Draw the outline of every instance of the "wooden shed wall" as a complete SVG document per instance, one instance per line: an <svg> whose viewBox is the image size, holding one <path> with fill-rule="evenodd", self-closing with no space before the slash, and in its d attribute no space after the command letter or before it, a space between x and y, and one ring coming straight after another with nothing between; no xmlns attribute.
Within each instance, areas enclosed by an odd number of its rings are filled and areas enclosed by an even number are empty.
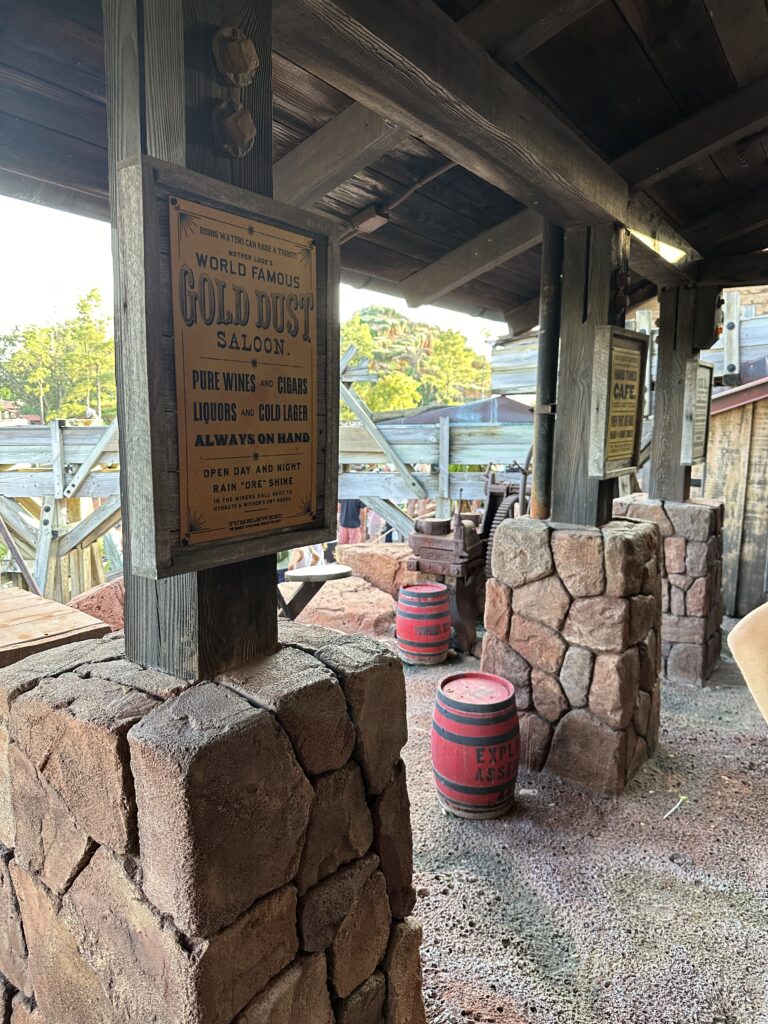
<svg viewBox="0 0 768 1024"><path fill-rule="evenodd" d="M726 615L741 617L765 601L766 558L768 554L768 397L712 415L704 491L705 496L724 499L725 504L723 586L724 611Z"/></svg>

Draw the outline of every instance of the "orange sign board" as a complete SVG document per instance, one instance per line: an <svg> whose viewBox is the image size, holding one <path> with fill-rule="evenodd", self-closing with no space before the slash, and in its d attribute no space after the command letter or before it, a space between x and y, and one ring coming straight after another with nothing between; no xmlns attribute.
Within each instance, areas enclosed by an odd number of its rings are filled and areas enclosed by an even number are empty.
<svg viewBox="0 0 768 1024"><path fill-rule="evenodd" d="M189 545L236 537L246 538L313 522L317 517L317 429L318 299L316 242L309 235L171 195L169 199L172 298L178 431L178 458L181 544Z"/></svg>

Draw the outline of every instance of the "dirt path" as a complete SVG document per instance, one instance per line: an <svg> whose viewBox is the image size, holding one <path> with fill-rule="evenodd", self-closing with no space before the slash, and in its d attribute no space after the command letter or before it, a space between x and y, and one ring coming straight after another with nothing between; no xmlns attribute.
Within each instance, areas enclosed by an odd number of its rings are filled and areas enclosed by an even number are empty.
<svg viewBox="0 0 768 1024"><path fill-rule="evenodd" d="M720 666L716 687L702 690L668 686L664 694L660 751L619 799L594 797L548 776L522 773L518 783L518 806L513 815L496 821L469 822L442 815L434 798L428 743L434 688L443 675L461 665L477 667L475 659L464 658L437 669L408 669L409 739L406 754L414 830L418 899L415 912L424 923L424 972L429 1024L460 1024L467 1021L546 1024L764 1024L768 1017L768 732L733 664ZM663 817L684 794L689 799L667 819Z"/></svg>

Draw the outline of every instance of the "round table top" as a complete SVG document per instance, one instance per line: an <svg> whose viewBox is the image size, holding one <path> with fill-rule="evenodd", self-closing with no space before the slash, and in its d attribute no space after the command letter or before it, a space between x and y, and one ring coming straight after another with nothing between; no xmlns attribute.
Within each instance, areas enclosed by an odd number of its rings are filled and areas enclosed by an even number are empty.
<svg viewBox="0 0 768 1024"><path fill-rule="evenodd" d="M286 581L293 582L313 582L318 583L345 578L352 575L351 567L339 564L329 563L290 570L286 570L285 577Z"/></svg>

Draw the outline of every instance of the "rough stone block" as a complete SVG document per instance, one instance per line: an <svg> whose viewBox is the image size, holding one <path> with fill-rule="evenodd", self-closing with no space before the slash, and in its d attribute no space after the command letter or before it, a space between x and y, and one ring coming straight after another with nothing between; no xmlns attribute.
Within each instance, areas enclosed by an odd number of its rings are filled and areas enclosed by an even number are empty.
<svg viewBox="0 0 768 1024"><path fill-rule="evenodd" d="M23 992L28 996L32 994L27 972L27 949L22 927L19 905L11 878L10 867L12 852L0 844L0 972L11 984L15 988Z"/></svg>
<svg viewBox="0 0 768 1024"><path fill-rule="evenodd" d="M660 725L661 689L658 684L651 694L651 709L649 717L648 728L646 739L649 756L653 755L658 745L658 741Z"/></svg>
<svg viewBox="0 0 768 1024"><path fill-rule="evenodd" d="M627 513L628 518L656 523L663 538L674 534L674 528L665 510L663 503L659 500L638 496L640 500L635 501L630 504Z"/></svg>
<svg viewBox="0 0 768 1024"><path fill-rule="evenodd" d="M647 734L651 705L651 697L649 693L643 690L639 690L636 698L633 712L632 723L636 733L643 737Z"/></svg>
<svg viewBox="0 0 768 1024"><path fill-rule="evenodd" d="M562 628L570 603L570 596L558 577L553 575L544 579L527 584L514 590L512 594L512 607L514 613L542 623L552 629L558 630Z"/></svg>
<svg viewBox="0 0 768 1024"><path fill-rule="evenodd" d="M551 724L534 713L524 713L519 716L521 749L521 766L529 771L541 771L545 765L549 751L553 730Z"/></svg>
<svg viewBox="0 0 768 1024"><path fill-rule="evenodd" d="M635 776L648 758L648 747L645 738L641 736L632 735L627 741L629 754L627 768L627 782L631 781Z"/></svg>
<svg viewBox="0 0 768 1024"><path fill-rule="evenodd" d="M605 587L605 574L603 554L603 538L599 530L560 529L553 531L551 539L552 552L557 573L572 597L587 597L601 595Z"/></svg>
<svg viewBox="0 0 768 1024"><path fill-rule="evenodd" d="M677 573L681 574L685 572L686 541L684 536L674 536L665 538L664 543L664 551L666 571L668 574Z"/></svg>
<svg viewBox="0 0 768 1024"><path fill-rule="evenodd" d="M9 753L10 736L7 726L0 724L0 843L12 849L16 842L16 829L15 816L13 811Z"/></svg>
<svg viewBox="0 0 768 1024"><path fill-rule="evenodd" d="M393 925L386 952L384 967L387 985L385 1004L385 1024L426 1024L426 1019L422 993L422 975L419 949L422 938L421 925L413 917Z"/></svg>
<svg viewBox="0 0 768 1024"><path fill-rule="evenodd" d="M317 657L333 671L339 680L356 733L354 755L362 770L368 793L375 795L381 793L389 780L393 768L407 739L405 684L402 663L380 642L357 636L345 636L318 650Z"/></svg>
<svg viewBox="0 0 768 1024"><path fill-rule="evenodd" d="M345 636L340 630L285 619L281 617L278 621L278 639L281 645L297 648L313 655L322 648Z"/></svg>
<svg viewBox="0 0 768 1024"><path fill-rule="evenodd" d="M334 674L314 657L298 649L286 647L275 654L239 669L229 671L218 677L218 681L230 687L253 704L271 711L288 734L299 762L307 773L315 775L342 767L351 755L355 740L355 730L347 713L344 695Z"/></svg>
<svg viewBox="0 0 768 1024"><path fill-rule="evenodd" d="M689 540L698 541L705 541L714 533L717 520L715 510L704 505L691 503L679 503L667 501L665 505L665 510L673 526L675 533Z"/></svg>
<svg viewBox="0 0 768 1024"><path fill-rule="evenodd" d="M87 858L93 845L84 831L79 827L60 795L45 780L41 779L34 766L17 744L11 744L9 757L12 785L12 798L17 822L15 856L22 866L38 874L47 887L57 893L65 889Z"/></svg>
<svg viewBox="0 0 768 1024"><path fill-rule="evenodd" d="M17 993L13 998L12 1002L8 999L7 1005L3 1006L3 998L0 997L0 1011L4 1012L3 1020L8 1020L10 1024L46 1024L41 1012L32 1001L23 997L21 993ZM6 1015L10 1012L10 1016Z"/></svg>
<svg viewBox="0 0 768 1024"><path fill-rule="evenodd" d="M84 664L76 669L76 674L84 678L105 679L162 699L176 696L193 685L190 681L153 669L147 669L123 658L112 661Z"/></svg>
<svg viewBox="0 0 768 1024"><path fill-rule="evenodd" d="M686 613L686 607L685 592L673 585L670 588L669 613L675 616L684 616Z"/></svg>
<svg viewBox="0 0 768 1024"><path fill-rule="evenodd" d="M620 792L625 783L627 756L627 739L625 731L617 731L595 717L588 710L575 709L563 717L556 727L546 765L548 771L568 779L585 788L599 792L614 793Z"/></svg>
<svg viewBox="0 0 768 1024"><path fill-rule="evenodd" d="M374 830L374 850L379 856L381 870L385 877L392 916L398 919L407 917L413 909L416 897L412 883L413 867L413 846L410 816L410 804L407 787L405 765L401 759L395 767L392 778L383 793L372 801L371 806Z"/></svg>
<svg viewBox="0 0 768 1024"><path fill-rule="evenodd" d="M629 603L626 599L609 597L575 599L571 606L565 626L563 635L569 643L590 648L594 651L620 651L628 647L629 623Z"/></svg>
<svg viewBox="0 0 768 1024"><path fill-rule="evenodd" d="M696 577L702 577L707 574L708 564L708 548L706 543L692 541L687 544L686 559L686 573L691 576Z"/></svg>
<svg viewBox="0 0 768 1024"><path fill-rule="evenodd" d="M212 683L192 688L145 717L129 734L131 765L135 782L145 892L158 908L172 917L187 935L209 935L230 923L259 897L288 883L296 874L313 797L312 787L302 772L284 730L269 712L255 708L231 691Z"/></svg>
<svg viewBox="0 0 768 1024"><path fill-rule="evenodd" d="M7 724L11 705L17 697L33 688L43 678L57 676L65 672L71 672L87 661L107 661L124 657L125 649L123 634L111 634L101 639L85 640L36 653L8 667L0 669L0 723Z"/></svg>
<svg viewBox="0 0 768 1024"><path fill-rule="evenodd" d="M313 779L314 797L299 867L295 881L300 894L304 893L324 877L331 874L343 864L361 857L369 850L373 841L373 825L360 770L353 760L338 770Z"/></svg>
<svg viewBox="0 0 768 1024"><path fill-rule="evenodd" d="M630 646L642 640L650 630L659 624L660 619L658 603L653 596L640 595L629 598L629 631L628 642Z"/></svg>
<svg viewBox="0 0 768 1024"><path fill-rule="evenodd" d="M661 635L666 643L677 643L700 644L706 640L706 624L704 619L684 616L677 616L670 614L664 614L662 618Z"/></svg>
<svg viewBox="0 0 768 1024"><path fill-rule="evenodd" d="M660 602L661 598L662 578L658 561L654 558L646 561L643 570L641 592L644 595L649 595L654 597L657 602Z"/></svg>
<svg viewBox="0 0 768 1024"><path fill-rule="evenodd" d="M233 1024L291 1024L295 1022L303 1024L335 1024L326 982L326 967L325 958L321 953L299 957L270 983L235 1019Z"/></svg>
<svg viewBox="0 0 768 1024"><path fill-rule="evenodd" d="M119 1024L99 978L79 952L76 939L69 930L63 918L58 915L55 903L33 876L12 862L11 874L23 915L24 930L29 952L29 974L38 1007L49 1024Z"/></svg>
<svg viewBox="0 0 768 1024"><path fill-rule="evenodd" d="M310 952L319 952L330 946L338 928L357 899L364 885L378 866L379 860L377 854L370 854L365 857L341 867L332 875L325 878L305 894L299 901L298 922L302 948Z"/></svg>
<svg viewBox="0 0 768 1024"><path fill-rule="evenodd" d="M591 682L594 660L594 654L585 648L574 646L570 646L567 651L560 672L560 683L571 707L584 707L587 703L587 696Z"/></svg>
<svg viewBox="0 0 768 1024"><path fill-rule="evenodd" d="M120 1020L149 1020L164 1024L227 1024L278 972L291 962L298 949L295 888L289 885L261 899L231 925L212 938L187 946L148 904L117 858L100 848L63 898L62 914L83 955L106 990Z"/></svg>
<svg viewBox="0 0 768 1024"><path fill-rule="evenodd" d="M387 949L390 929L391 917L384 876L376 870L365 883L347 915L337 930L328 952L329 976L337 996L343 998L349 996L376 968Z"/></svg>
<svg viewBox="0 0 768 1024"><path fill-rule="evenodd" d="M499 580L492 578L486 582L484 617L485 629L504 641L508 638L510 622L512 593L509 587Z"/></svg>
<svg viewBox="0 0 768 1024"><path fill-rule="evenodd" d="M660 668L661 656L660 647L656 630L651 630L645 638L638 646L640 662L639 673L639 688L651 693L657 683Z"/></svg>
<svg viewBox="0 0 768 1024"><path fill-rule="evenodd" d="M527 661L508 644L503 642L490 632L484 636L481 660L481 670L501 677L512 683L515 689L517 709L521 711L530 707L531 692L530 685L531 669Z"/></svg>
<svg viewBox="0 0 768 1024"><path fill-rule="evenodd" d="M551 722L556 722L569 708L569 703L557 678L534 667L532 674L532 695L534 708L539 715Z"/></svg>
<svg viewBox="0 0 768 1024"><path fill-rule="evenodd" d="M340 1001L336 1008L336 1024L381 1024L386 990L385 976L378 970L362 983L349 997Z"/></svg>
<svg viewBox="0 0 768 1024"><path fill-rule="evenodd" d="M30 759L38 773L62 798L80 828L97 842L120 852L129 852L135 848L136 828L127 739L128 730L145 715L159 706L157 701L143 693L99 678L85 679L69 672L55 679L42 681L32 692L22 696L14 703L11 714L10 737Z"/></svg>
<svg viewBox="0 0 768 1024"><path fill-rule="evenodd" d="M600 654L596 657L591 688L589 695L589 707L590 711L616 729L625 729L631 720L639 685L640 656L637 647L633 647L621 654Z"/></svg>
<svg viewBox="0 0 768 1024"><path fill-rule="evenodd" d="M550 530L545 522L526 518L504 520L495 532L492 556L492 575L514 589L552 574L554 566L549 540Z"/></svg>
<svg viewBox="0 0 768 1024"><path fill-rule="evenodd" d="M668 613L670 606L670 596L669 598L670 588L668 582L664 581L662 582L661 597L661 609L662 613Z"/></svg>
<svg viewBox="0 0 768 1024"><path fill-rule="evenodd" d="M706 676L706 644L674 643L667 659L666 676L670 681L685 683L700 684Z"/></svg>
<svg viewBox="0 0 768 1024"><path fill-rule="evenodd" d="M540 623L517 614L512 615L510 633L510 645L528 662L534 667L550 673L558 673L566 651L566 645L559 633Z"/></svg>
<svg viewBox="0 0 768 1024"><path fill-rule="evenodd" d="M690 616L699 617L705 617L709 614L712 604L712 582L710 577L700 577L693 582L685 597L685 613Z"/></svg>
<svg viewBox="0 0 768 1024"><path fill-rule="evenodd" d="M644 542L638 542L637 526L624 523L611 523L604 531L605 568L606 574L605 594L609 597L625 597L640 593L643 585L643 575L647 558L646 548Z"/></svg>
<svg viewBox="0 0 768 1024"><path fill-rule="evenodd" d="M691 587L694 581L694 577L690 576L683 572L684 573L674 573L669 575L668 580L671 586L685 592Z"/></svg>

